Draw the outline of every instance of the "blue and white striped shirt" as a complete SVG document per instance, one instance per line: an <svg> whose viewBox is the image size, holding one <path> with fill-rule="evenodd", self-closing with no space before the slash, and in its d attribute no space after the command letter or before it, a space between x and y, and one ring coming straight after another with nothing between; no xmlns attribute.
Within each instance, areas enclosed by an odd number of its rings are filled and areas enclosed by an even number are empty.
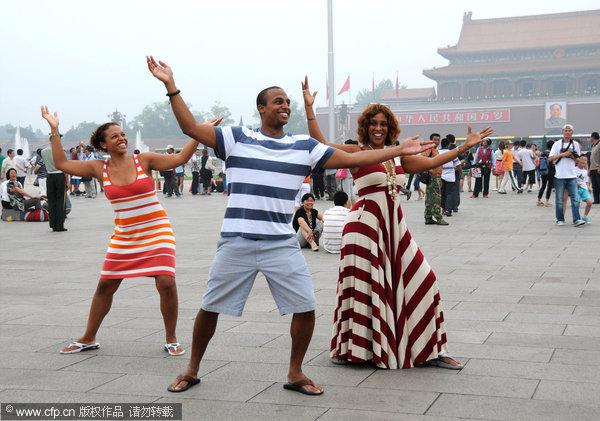
<svg viewBox="0 0 600 421"><path fill-rule="evenodd" d="M245 238L274 240L288 238L295 236L291 223L294 211L294 199L305 178L313 170L320 170L334 152L334 148L329 147L306 135L291 135L287 134L280 138L269 137L259 130L253 130L243 127L215 127L217 141L216 156L226 162L227 189L229 197L221 231L221 235L225 237L240 236Z"/></svg>

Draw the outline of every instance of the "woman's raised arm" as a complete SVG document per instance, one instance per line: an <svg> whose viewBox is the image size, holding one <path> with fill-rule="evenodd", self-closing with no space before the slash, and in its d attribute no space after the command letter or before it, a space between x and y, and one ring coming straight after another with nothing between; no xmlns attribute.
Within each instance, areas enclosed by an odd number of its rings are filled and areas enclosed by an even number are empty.
<svg viewBox="0 0 600 421"><path fill-rule="evenodd" d="M360 147L357 145L351 145L332 143L326 142L325 138L323 135L317 122L313 107L317 92L315 90L311 95L308 83L308 77L305 75L305 81L301 83L305 107L308 128L310 136L322 143L335 148L343 150L350 153L360 151Z"/></svg>
<svg viewBox="0 0 600 421"><path fill-rule="evenodd" d="M102 160L81 161L77 160L67 160L61 141L61 135L59 132L59 122L57 112L50 113L47 106L41 106L41 113L43 118L49 123L50 129L50 142L52 149L52 154L55 167L65 173L83 177L91 177L102 178Z"/></svg>

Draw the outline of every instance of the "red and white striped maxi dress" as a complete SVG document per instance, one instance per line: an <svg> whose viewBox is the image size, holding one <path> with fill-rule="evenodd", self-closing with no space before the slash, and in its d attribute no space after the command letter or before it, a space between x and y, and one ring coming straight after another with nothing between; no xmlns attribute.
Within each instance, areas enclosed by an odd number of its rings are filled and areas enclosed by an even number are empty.
<svg viewBox="0 0 600 421"><path fill-rule="evenodd" d="M355 362L371 361L379 367L388 369L409 368L435 358L440 354L447 351L443 312L436 277L408 230L398 199L394 200L389 196L385 170L382 163L361 168L353 175L359 194L359 200L347 215L343 233L339 276L337 289L330 357ZM396 171L396 180L398 187L404 183L404 171L397 160Z"/></svg>
<svg viewBox="0 0 600 421"><path fill-rule="evenodd" d="M108 172L109 159L104 162L103 179L105 195L109 200L115 212L115 230L111 238L101 272L101 278L119 279L124 278L164 275L175 276L175 255L176 245L174 235L167 215L157 198L153 179L146 174L140 164L137 155L133 157L137 172L136 180L130 184L117 186L112 184Z"/></svg>

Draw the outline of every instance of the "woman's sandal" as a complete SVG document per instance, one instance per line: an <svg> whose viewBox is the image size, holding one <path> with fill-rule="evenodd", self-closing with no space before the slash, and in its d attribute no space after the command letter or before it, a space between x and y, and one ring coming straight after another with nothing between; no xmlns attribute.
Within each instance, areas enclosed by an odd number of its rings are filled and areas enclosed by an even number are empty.
<svg viewBox="0 0 600 421"><path fill-rule="evenodd" d="M178 353L176 352L172 352L174 351L176 351L178 347L181 347L181 344L177 342L178 343L168 343L164 345L164 350L170 354L168 355L175 356L180 356L185 354L185 351L182 347L182 351ZM174 350L172 351L171 351L172 348Z"/></svg>

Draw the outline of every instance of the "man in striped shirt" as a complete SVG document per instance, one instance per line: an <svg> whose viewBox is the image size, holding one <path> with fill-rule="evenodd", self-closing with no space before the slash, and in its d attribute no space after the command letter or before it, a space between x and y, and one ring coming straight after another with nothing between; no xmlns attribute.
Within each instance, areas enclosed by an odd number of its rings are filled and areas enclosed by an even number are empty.
<svg viewBox="0 0 600 421"><path fill-rule="evenodd" d="M194 326L192 350L189 365L167 389L173 392L181 392L198 383L197 375L202 357L216 329L219 313L240 316L258 271L265 275L272 294L281 314L293 314L291 328L292 346L289 370L284 388L309 395L320 395L324 390L305 376L301 366L314 329L316 304L309 271L291 225L294 209L294 198L306 176L323 168L346 168L370 165L404 155L419 153L433 146L432 142L418 142L416 137L406 140L402 145L382 150L363 151L351 154L329 147L306 135L286 135L283 129L290 116L290 100L280 87L269 87L260 92L257 98L257 107L261 118L262 128L254 131L244 127L229 127L221 128L198 124L184 102L175 84L172 69L165 64L147 56L148 66L153 75L164 83L180 128L186 135L215 150L215 155L226 162L229 196L216 255L210 270L206 292Z"/></svg>

